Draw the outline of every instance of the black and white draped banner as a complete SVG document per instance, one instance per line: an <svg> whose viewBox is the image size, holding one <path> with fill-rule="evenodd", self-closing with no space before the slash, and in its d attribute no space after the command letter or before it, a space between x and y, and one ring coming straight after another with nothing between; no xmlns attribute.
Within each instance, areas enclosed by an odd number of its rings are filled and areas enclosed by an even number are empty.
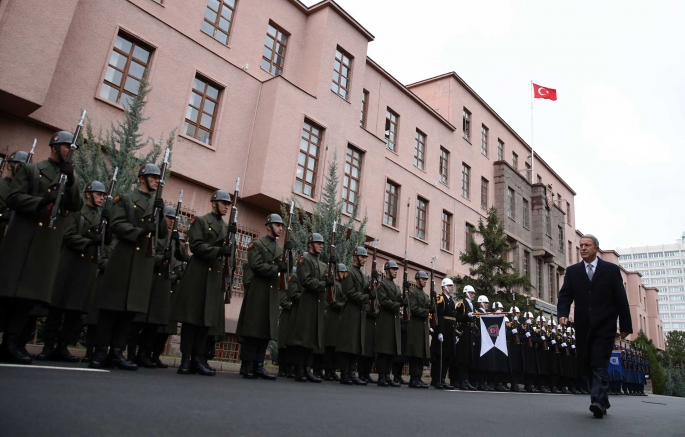
<svg viewBox="0 0 685 437"><path fill-rule="evenodd" d="M508 352L506 338L506 319L504 315L484 315L480 317L480 328L481 338L479 363L482 370L498 372L506 372L508 369Z"/></svg>

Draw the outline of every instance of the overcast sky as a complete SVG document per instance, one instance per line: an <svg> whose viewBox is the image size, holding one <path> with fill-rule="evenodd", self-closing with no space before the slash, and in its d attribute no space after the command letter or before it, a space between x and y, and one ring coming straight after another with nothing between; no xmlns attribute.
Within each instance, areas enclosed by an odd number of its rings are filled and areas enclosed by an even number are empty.
<svg viewBox="0 0 685 437"><path fill-rule="evenodd" d="M377 38L369 46L368 55L405 84L454 70L530 144L531 136L530 103L530 81L558 90L558 101L535 100L534 148L576 192L576 227L582 232L596 234L603 249L631 246L674 243L685 229L685 136L681 130L685 125L685 1L584 1L562 2L537 1L389 0L335 0ZM308 6L318 1L304 0Z"/></svg>

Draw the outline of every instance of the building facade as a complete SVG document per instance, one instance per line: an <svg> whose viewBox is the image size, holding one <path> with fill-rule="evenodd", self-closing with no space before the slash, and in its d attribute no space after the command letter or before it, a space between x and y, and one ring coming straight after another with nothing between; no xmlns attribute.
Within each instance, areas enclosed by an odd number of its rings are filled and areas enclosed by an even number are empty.
<svg viewBox="0 0 685 437"><path fill-rule="evenodd" d="M674 330L685 331L685 232L674 243L649 246L620 248L616 250L620 255L620 265L627 270L641 273L642 284L658 289L658 308L663 324L664 333Z"/></svg>
<svg viewBox="0 0 685 437"><path fill-rule="evenodd" d="M340 192L349 212L356 201L368 215L368 237L379 239L379 253L383 259L401 259L407 251L411 270L427 269L434 255L437 276L469 273L458 257L488 208L496 206L505 225L515 267L532 278L532 295L553 305L567 265L579 261L573 189L536 153L533 172L530 146L457 74L449 73L405 86L366 55L374 36L332 0L325 0L309 8L296 0L188 0L181 2L166 0L52 0L0 0L0 149L27 149L35 137L40 141L35 159L46 158L48 137L57 129L71 129L83 107L95 128L106 128L123 114L123 107L136 93L144 73L152 85L145 114L150 119L141 126L144 134L154 137L177 130L171 173L164 192L171 202L182 188L187 215L207 213L211 191L220 188L231 191L237 177L242 178L239 221L242 247L263 234L263 219L293 193L307 211L321 198L322 186L333 155L344 170ZM226 307L227 330L234 332L241 296L237 277L235 303Z"/></svg>

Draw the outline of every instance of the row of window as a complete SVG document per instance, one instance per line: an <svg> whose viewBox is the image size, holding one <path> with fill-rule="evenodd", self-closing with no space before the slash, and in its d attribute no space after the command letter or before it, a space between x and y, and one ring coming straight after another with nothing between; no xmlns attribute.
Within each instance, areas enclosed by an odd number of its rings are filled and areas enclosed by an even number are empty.
<svg viewBox="0 0 685 437"><path fill-rule="evenodd" d="M681 256L681 251L676 250L676 251L655 252L632 254L620 255L619 258L621 260L643 259L648 258L663 258L661 257L670 258L677 257ZM684 257L685 256L685 252L683 252Z"/></svg>
<svg viewBox="0 0 685 437"><path fill-rule="evenodd" d="M674 304L672 305L660 305L659 308L660 311L671 311L669 310L678 311L685 311L685 304Z"/></svg>
<svg viewBox="0 0 685 437"><path fill-rule="evenodd" d="M651 279L643 277L642 279L642 283L645 284L656 284L677 283L684 283L683 278L679 277L669 278L657 278Z"/></svg>
<svg viewBox="0 0 685 437"><path fill-rule="evenodd" d="M685 319L685 314L660 314L660 317L663 319L678 319L682 320Z"/></svg>
<svg viewBox="0 0 685 437"><path fill-rule="evenodd" d="M658 267L669 266L676 266L683 265L683 262L680 260L669 260L665 261L640 262L638 262L621 264L624 268L628 269L637 268Z"/></svg>
<svg viewBox="0 0 685 437"><path fill-rule="evenodd" d="M678 329L680 330L685 329L685 323L664 323L663 328L666 329Z"/></svg>
<svg viewBox="0 0 685 437"><path fill-rule="evenodd" d="M659 276L669 274L682 274L684 270L680 269L669 269L665 270L652 270L640 271L640 273L644 276Z"/></svg>

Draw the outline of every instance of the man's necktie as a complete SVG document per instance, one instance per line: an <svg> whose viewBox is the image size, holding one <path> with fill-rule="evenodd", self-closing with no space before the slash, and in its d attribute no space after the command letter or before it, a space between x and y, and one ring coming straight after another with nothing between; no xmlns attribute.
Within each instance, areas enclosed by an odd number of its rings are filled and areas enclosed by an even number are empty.
<svg viewBox="0 0 685 437"><path fill-rule="evenodd" d="M590 280L591 281L593 277L594 271L593 266L592 264L588 264L587 269L587 273Z"/></svg>

